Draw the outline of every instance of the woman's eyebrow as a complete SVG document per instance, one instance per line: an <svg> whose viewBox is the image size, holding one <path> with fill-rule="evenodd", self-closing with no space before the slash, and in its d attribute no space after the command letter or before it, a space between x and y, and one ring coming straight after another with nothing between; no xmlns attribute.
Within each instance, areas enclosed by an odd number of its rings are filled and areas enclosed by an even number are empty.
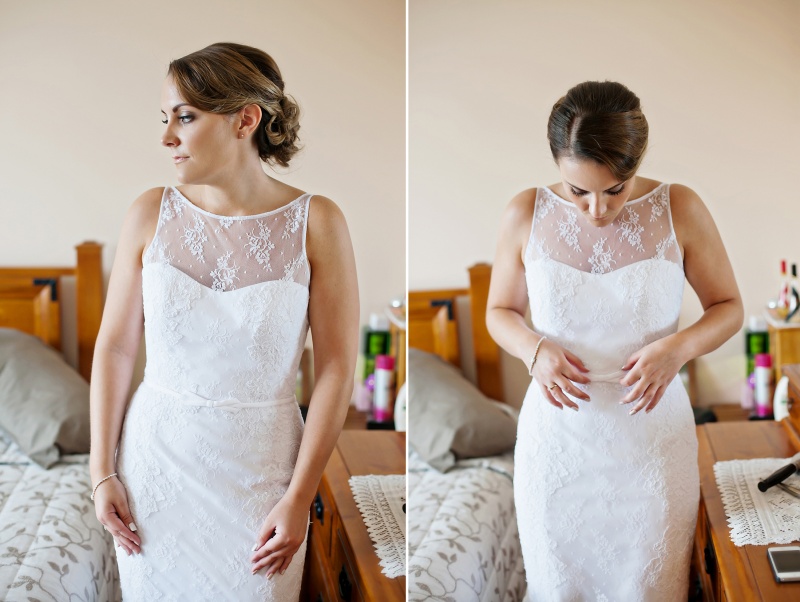
<svg viewBox="0 0 800 602"><path fill-rule="evenodd" d="M189 103L181 103L179 104L174 106L172 110L173 113L175 113L179 107L180 108L182 106L189 105ZM162 109L161 111L162 113L166 115L166 114Z"/></svg>
<svg viewBox="0 0 800 602"><path fill-rule="evenodd" d="M616 188L621 185L625 183L621 181L603 192L609 192L615 188ZM589 192L587 191L582 189L567 182L568 185L572 187L572 188L581 192Z"/></svg>

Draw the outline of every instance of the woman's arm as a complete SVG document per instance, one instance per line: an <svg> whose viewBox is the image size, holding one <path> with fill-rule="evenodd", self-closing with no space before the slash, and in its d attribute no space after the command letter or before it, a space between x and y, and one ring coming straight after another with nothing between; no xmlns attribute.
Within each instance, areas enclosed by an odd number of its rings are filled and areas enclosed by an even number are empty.
<svg viewBox="0 0 800 602"><path fill-rule="evenodd" d="M322 474L342 429L352 393L358 342L359 300L354 255L346 222L339 208L327 198L315 196L309 212L307 235L307 253L311 267L309 318L313 341L315 385L311 398L295 469L287 492L270 512L258 534L254 553L251 557L253 573L267 566L265 574L269 579L277 572L284 573L304 539L308 523L308 513Z"/></svg>
<svg viewBox="0 0 800 602"><path fill-rule="evenodd" d="M314 371L314 385L294 474L286 495L306 510L310 508L322 474L342 429L353 390L356 357L358 352L359 297L354 254L346 221L340 209L328 198L315 196L309 212L307 250L311 269L309 319L313 343Z"/></svg>
<svg viewBox="0 0 800 602"><path fill-rule="evenodd" d="M526 325L525 316L529 301L523 261L523 254L530 236L536 193L536 188L522 192L512 199L503 215L492 273L487 305L486 321L490 334L501 347L524 362L529 367L532 356L541 338ZM582 375L578 369L586 370L578 358L551 341L545 340L539 348L534 373L546 398L553 405L560 408L565 405L577 410L578 406L566 396L564 392L588 401L588 396L576 387L573 382L589 383L588 378ZM545 385L559 384L550 391Z"/></svg>
<svg viewBox="0 0 800 602"><path fill-rule="evenodd" d="M93 358L90 389L90 472L92 484L115 472L115 454L121 432L133 368L143 332L143 313L141 289L142 252L155 231L163 188L154 188L141 195L127 211L116 253ZM128 554L140 551L141 539L128 527L133 522L124 488L117 479L111 479L99 485L94 500L97 518L115 537Z"/></svg>
<svg viewBox="0 0 800 602"><path fill-rule="evenodd" d="M666 387L686 362L715 349L730 338L741 328L743 321L743 305L731 265L721 238L710 213L698 195L686 186L675 184L670 186L670 202L674 228L682 253L686 278L698 296L704 311L702 317L689 327L647 346L630 357L623 369L630 371L620 382L626 386L635 385L622 402L628 403L642 398L630 413L635 413L646 407L648 412L657 404Z"/></svg>

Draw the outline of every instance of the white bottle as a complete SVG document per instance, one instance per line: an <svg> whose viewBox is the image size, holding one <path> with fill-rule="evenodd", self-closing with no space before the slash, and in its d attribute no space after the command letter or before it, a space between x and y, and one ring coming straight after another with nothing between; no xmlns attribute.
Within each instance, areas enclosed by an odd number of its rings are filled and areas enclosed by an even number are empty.
<svg viewBox="0 0 800 602"><path fill-rule="evenodd" d="M767 417L772 415L772 379L773 375L772 366L772 357L768 354L757 354L755 357L755 385L754 396L757 416L762 417Z"/></svg>
<svg viewBox="0 0 800 602"><path fill-rule="evenodd" d="M774 421L779 421L789 416L789 407L788 390L789 380L787 376L783 376L779 381L776 387L773 402Z"/></svg>
<svg viewBox="0 0 800 602"><path fill-rule="evenodd" d="M386 422L392 420L393 410L392 404L393 400L394 378L394 357L386 355L379 355L375 357L375 387L373 397L373 414L376 421L381 422Z"/></svg>
<svg viewBox="0 0 800 602"><path fill-rule="evenodd" d="M405 432L407 424L407 410L406 406L407 390L406 383L399 390L395 404L394 416L395 430L401 432Z"/></svg>

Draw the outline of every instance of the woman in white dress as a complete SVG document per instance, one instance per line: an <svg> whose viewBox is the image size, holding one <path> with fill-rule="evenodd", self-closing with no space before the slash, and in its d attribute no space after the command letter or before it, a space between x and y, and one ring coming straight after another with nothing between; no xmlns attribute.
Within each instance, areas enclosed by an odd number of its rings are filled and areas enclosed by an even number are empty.
<svg viewBox="0 0 800 602"><path fill-rule="evenodd" d="M716 348L738 331L743 321L742 304L731 266L713 219L697 194L684 185L663 183L636 175L647 145L648 127L637 97L623 85L612 82L585 82L574 87L554 105L548 124L548 140L562 180L550 186L525 190L512 199L503 216L490 290L486 321L493 336L504 349L524 362L533 378L521 408L515 456L515 500L530 600L670 601L687 599L691 549L699 498L696 439L692 409L678 373L686 362ZM696 292L705 311L699 321L677 332L685 278ZM529 306L533 329L524 320Z"/></svg>
<svg viewBox="0 0 800 602"><path fill-rule="evenodd" d="M182 188L158 187L144 192L128 210L117 250L95 353L91 385L91 469L97 518L114 535L124 600L298 600L301 582L310 505L343 423L352 390L357 345L359 306L354 257L344 216L332 200L300 191L265 174L262 162L286 166L297 149L298 107L286 93L278 66L263 50L221 42L172 62L160 97L165 126L162 143L174 161ZM309 326L314 334L315 386L304 426L294 395L297 370ZM144 380L126 408L128 386L143 331L148 356Z"/></svg>

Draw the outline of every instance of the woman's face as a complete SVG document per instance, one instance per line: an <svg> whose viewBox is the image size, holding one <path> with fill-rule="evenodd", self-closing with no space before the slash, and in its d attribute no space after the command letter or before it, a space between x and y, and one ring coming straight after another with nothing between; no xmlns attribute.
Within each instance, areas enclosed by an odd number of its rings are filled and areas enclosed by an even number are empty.
<svg viewBox="0 0 800 602"><path fill-rule="evenodd" d="M170 75L163 84L161 99L163 121L165 128L162 138L162 144L168 148L177 169L177 178L181 183L200 184L214 182L216 174L225 169L227 164L235 160L237 152L242 152L237 147L237 132L233 121L228 116L205 112L189 105L180 95Z"/></svg>
<svg viewBox="0 0 800 602"><path fill-rule="evenodd" d="M600 227L610 224L616 217L630 197L635 181L635 176L626 181L621 182L615 178L607 166L588 159L579 159L572 157L564 157L558 161L565 198L573 202L591 224Z"/></svg>

